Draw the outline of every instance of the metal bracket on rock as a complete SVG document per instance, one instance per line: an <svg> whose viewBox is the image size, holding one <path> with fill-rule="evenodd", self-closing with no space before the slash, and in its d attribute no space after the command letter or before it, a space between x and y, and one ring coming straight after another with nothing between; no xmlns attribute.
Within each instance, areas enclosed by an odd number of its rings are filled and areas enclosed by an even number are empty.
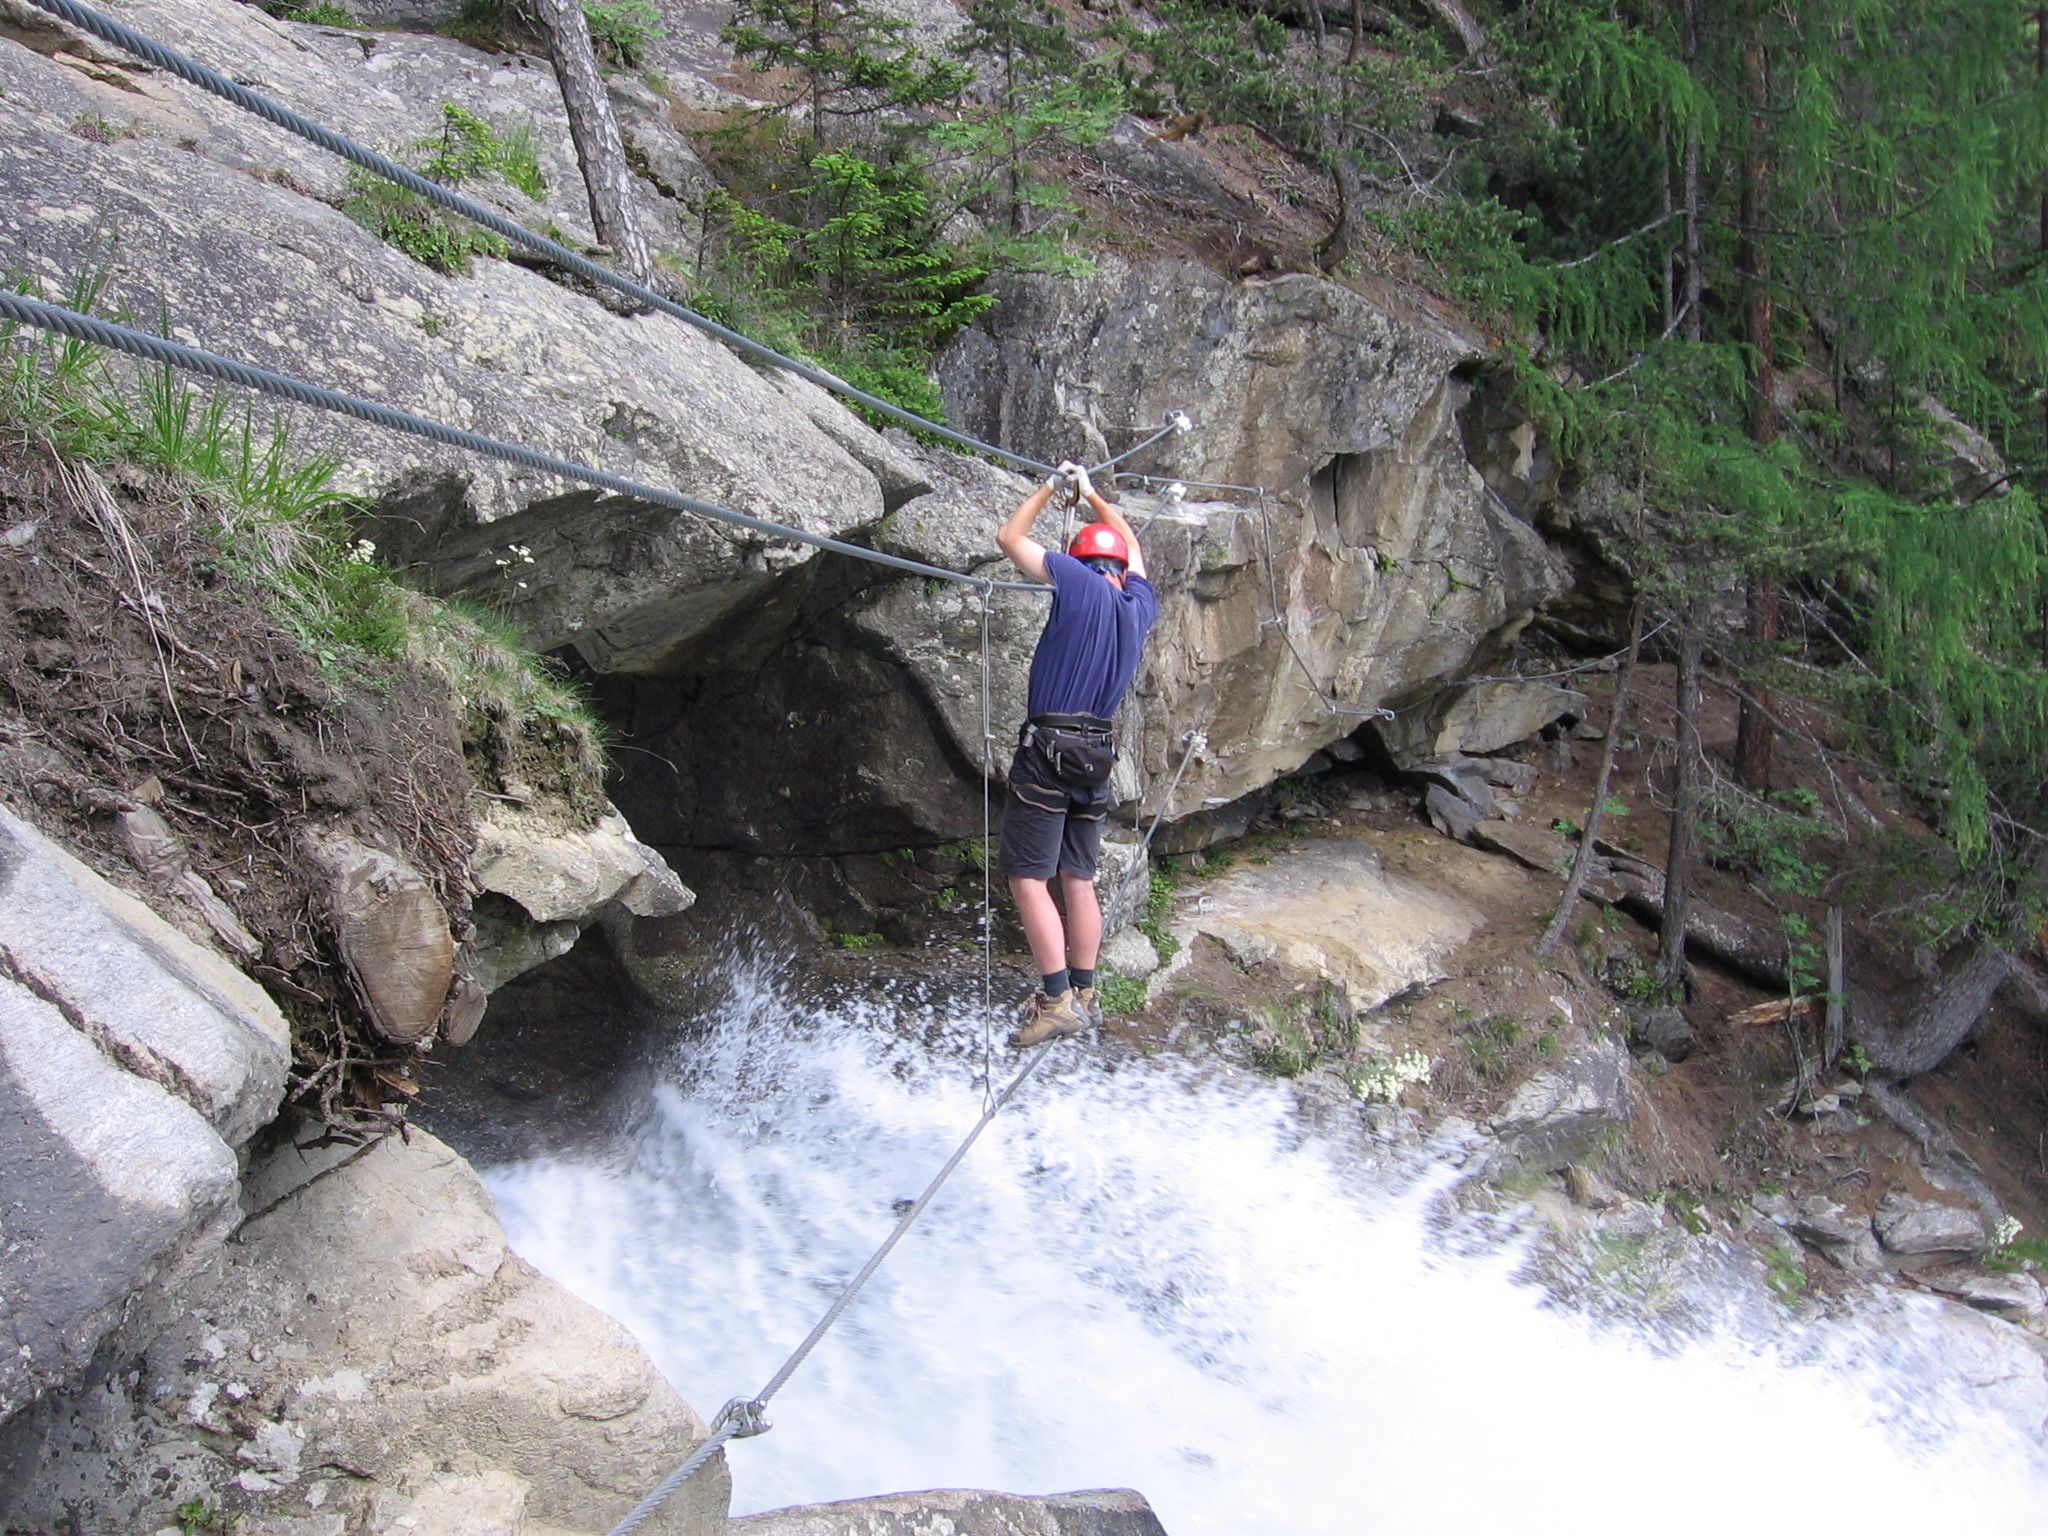
<svg viewBox="0 0 2048 1536"><path fill-rule="evenodd" d="M767 1418L765 1405L757 1400L736 1398L725 1403L711 1425L714 1431L729 1425L733 1426L730 1438L748 1438L762 1434L774 1427Z"/></svg>

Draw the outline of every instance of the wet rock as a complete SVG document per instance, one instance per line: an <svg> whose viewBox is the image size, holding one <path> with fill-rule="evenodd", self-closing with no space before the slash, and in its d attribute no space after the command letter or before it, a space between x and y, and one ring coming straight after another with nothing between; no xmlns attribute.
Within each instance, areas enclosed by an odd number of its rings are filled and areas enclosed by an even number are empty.
<svg viewBox="0 0 2048 1536"><path fill-rule="evenodd" d="M190 1104L229 1145L239 1146L276 1113L290 1051L288 1026L267 993L218 954L185 937L141 903L110 885L25 822L0 808L0 970L52 1004L108 1058Z"/></svg>
<svg viewBox="0 0 2048 1536"><path fill-rule="evenodd" d="M495 807L480 820L472 874L482 888L513 900L535 923L588 922L606 902L617 900L635 917L667 916L686 909L695 898L652 849L641 843L617 812L608 812L595 826L571 832L551 832L536 820L509 808Z"/></svg>
<svg viewBox="0 0 2048 1536"><path fill-rule="evenodd" d="M456 950L446 911L423 876L403 859L344 836L330 835L307 839L306 854L327 878L329 914L340 949L376 1030L387 1039L405 1044L425 1040L439 1020L454 980Z"/></svg>
<svg viewBox="0 0 2048 1536"><path fill-rule="evenodd" d="M581 937L583 926L574 920L536 924L514 900L488 891L474 900L471 915L472 931L461 952L461 961L488 995L522 974L569 952Z"/></svg>
<svg viewBox="0 0 2048 1536"><path fill-rule="evenodd" d="M495 805L480 822L472 874L483 891L472 913L474 931L464 947L461 961L487 991L494 991L510 980L571 950L586 928L616 909L623 925L633 919L671 916L687 909L696 897L655 850L640 841L617 811L609 810L594 826L570 832L557 831L540 818L520 810Z"/></svg>
<svg viewBox="0 0 2048 1536"><path fill-rule="evenodd" d="M1576 713L1586 706L1586 695L1545 683L1503 681L1460 685L1442 691L1423 708L1402 714L1393 722L1375 722L1374 727L1390 754L1403 768L1419 760L1455 754L1482 754L1526 740L1563 715Z"/></svg>
<svg viewBox="0 0 2048 1536"><path fill-rule="evenodd" d="M1273 958L1277 948L1274 940L1264 934L1233 926L1221 925L1209 930L1234 966L1249 972Z"/></svg>
<svg viewBox="0 0 2048 1536"><path fill-rule="evenodd" d="M1787 1211L1782 1224L1794 1236L1849 1273L1863 1278L1877 1273L1885 1267L1869 1217L1853 1215L1821 1195L1809 1196Z"/></svg>
<svg viewBox="0 0 2048 1536"><path fill-rule="evenodd" d="M1631 1017L1632 1034L1671 1063L1683 1062L1691 1053L1695 1042L1693 1027L1682 1010L1673 1004L1636 1010Z"/></svg>
<svg viewBox="0 0 2048 1536"><path fill-rule="evenodd" d="M1628 1053L1619 1042L1602 1035L1585 1038L1570 1048L1559 1066L1541 1071L1520 1085L1491 1126L1510 1162L1533 1171L1555 1171L1586 1156L1609 1128L1626 1124L1634 1111Z"/></svg>
<svg viewBox="0 0 2048 1536"><path fill-rule="evenodd" d="M1992 1245L1981 1214L1977 1209L1919 1200L1896 1191L1886 1194L1878 1203L1875 1219L1876 1231L1890 1253L1913 1258L1937 1258L1975 1257L1989 1251Z"/></svg>
<svg viewBox="0 0 2048 1536"><path fill-rule="evenodd" d="M1574 1203L1591 1210L1607 1210L1618 1204L1621 1197L1593 1172L1577 1164L1569 1164L1563 1170L1567 1192Z"/></svg>
<svg viewBox="0 0 2048 1536"><path fill-rule="evenodd" d="M2030 1274L2020 1272L2004 1273L1968 1270L1934 1271L1921 1279L1928 1288L1952 1297L1980 1310L2015 1321L2039 1320L2048 1310L2048 1299L2040 1282Z"/></svg>
<svg viewBox="0 0 2048 1536"><path fill-rule="evenodd" d="M1165 1536L1164 1528L1144 1497L1132 1490L1112 1489L1034 1497L965 1490L934 1490L787 1508L735 1519L730 1524L731 1536L925 1536L943 1529L950 1536Z"/></svg>
<svg viewBox="0 0 2048 1536"><path fill-rule="evenodd" d="M336 1528L398 1536L496 1536L539 1526L585 1531L609 1528L707 1432L622 1328L509 1253L489 1195L467 1163L419 1128L362 1149L283 1147L251 1167L252 1210L236 1240L138 1310L113 1347L120 1367L104 1388L53 1398L52 1433L11 1520L36 1530L57 1524L66 1509L92 1508L103 1530L150 1530L172 1523L177 1504L231 1498L248 1529L304 1536L294 1520L341 1520ZM723 1536L728 1485L721 1459L692 1481L643 1529L669 1536Z"/></svg>

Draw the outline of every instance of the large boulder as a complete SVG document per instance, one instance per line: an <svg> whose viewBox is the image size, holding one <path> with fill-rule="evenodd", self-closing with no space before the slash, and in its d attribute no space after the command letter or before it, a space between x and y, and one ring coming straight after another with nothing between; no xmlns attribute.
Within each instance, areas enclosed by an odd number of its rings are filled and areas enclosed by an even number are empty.
<svg viewBox="0 0 2048 1536"><path fill-rule="evenodd" d="M445 276L391 247L337 211L348 185L345 162L163 74L115 62L84 68L33 12L0 51L0 260L58 299L96 266L110 279L102 305L166 324L175 338L489 435L822 534L844 535L874 524L909 490L900 454L812 387L765 376L695 329L657 312L624 319L593 299L512 262L478 257L469 276ZM379 512L368 531L385 555L417 565L425 584L503 610L542 649L576 646L599 668L655 668L811 553L648 503L570 487L543 475L317 413L298 425L299 442L332 450ZM520 220L561 225L572 244L587 240L587 212L552 70L540 60L486 54L446 38L406 34L374 36L284 22L233 0L137 0L122 17L354 137L394 150L441 130L443 104L462 106L503 127L530 121L551 192L542 206L495 179L464 185ZM640 184L673 222L676 206Z"/></svg>
<svg viewBox="0 0 2048 1536"><path fill-rule="evenodd" d="M157 1280L203 1242L218 1239L234 1216L235 1158L193 1108L158 1084L123 1070L53 1005L11 980L0 978L0 1186L6 1242L0 1249L0 1303L13 1347L0 1353L0 1420L85 1368L132 1294Z"/></svg>
<svg viewBox="0 0 2048 1536"><path fill-rule="evenodd" d="M0 1354L0 1420L86 1366L131 1299L209 1252L232 1222L237 1149L277 1112L290 1055L287 1025L266 994L217 953L192 941L4 808L0 810L0 1197L6 1240L0 1247L0 1315L17 1347Z"/></svg>
<svg viewBox="0 0 2048 1536"><path fill-rule="evenodd" d="M1602 1033L1586 1035L1568 1047L1561 1061L1521 1083L1490 1127L1513 1164L1534 1171L1555 1171L1590 1154L1608 1130L1629 1123L1634 1107L1629 1057L1625 1046L1613 1037Z"/></svg>
<svg viewBox="0 0 2048 1536"><path fill-rule="evenodd" d="M1171 777L1190 727L1207 731L1211 743L1176 788L1169 817L1243 796L1357 728L1361 711L1420 698L1566 588L1569 573L1536 533L1491 496L1465 457L1457 416L1470 391L1458 372L1480 348L1429 313L1373 303L1342 285L1298 274L1262 283L1233 283L1191 263L1106 261L1087 278L1009 277L998 306L940 357L939 374L954 421L1038 457L1099 459L1134 444L1175 409L1188 409L1200 429L1145 450L1129 467L1155 475L1265 487L1267 495L1191 490L1225 500L1188 503L1147 528L1147 558L1162 594L1161 618L1126 712L1127 757L1149 782ZM938 621L898 606L865 621L910 660ZM979 509L984 539L1006 506ZM1143 519L1153 509L1143 497L1123 492Z"/></svg>
<svg viewBox="0 0 2048 1536"><path fill-rule="evenodd" d="M671 916L692 906L696 897L655 850L639 840L623 817L611 806L590 826L561 826L542 812L494 801L480 816L471 873L480 893L472 911L473 929L461 952L462 965L487 992L570 950L593 922Z"/></svg>
<svg viewBox="0 0 2048 1536"><path fill-rule="evenodd" d="M1304 842L1265 866L1241 865L1204 884L1203 899L1180 910L1170 924L1187 957L1196 938L1211 936L1241 965L1272 959L1340 985L1352 1009L1367 1012L1408 988L1441 978L1443 958L1484 926L1484 914L1456 896L1384 870L1372 844L1349 840Z"/></svg>
<svg viewBox="0 0 2048 1536"><path fill-rule="evenodd" d="M359 1150L282 1148L251 1168L242 1198L249 1209L235 1242L142 1308L113 1344L105 1384L45 1403L43 1453L5 1511L16 1526L112 1536L174 1525L179 1504L210 1502L249 1536L336 1536L358 1530L401 1536L517 1531L517 1520L580 1532L609 1528L708 1433L621 1327L509 1253L488 1192L461 1157L417 1128ZM721 1458L690 1482L643 1529L672 1536L723 1536L729 1487Z"/></svg>
<svg viewBox="0 0 2048 1536"><path fill-rule="evenodd" d="M266 992L216 952L189 940L139 901L108 883L24 821L0 807L0 970L53 1006L111 1063L186 1102L224 1143L237 1148L276 1114L291 1052L288 1025Z"/></svg>

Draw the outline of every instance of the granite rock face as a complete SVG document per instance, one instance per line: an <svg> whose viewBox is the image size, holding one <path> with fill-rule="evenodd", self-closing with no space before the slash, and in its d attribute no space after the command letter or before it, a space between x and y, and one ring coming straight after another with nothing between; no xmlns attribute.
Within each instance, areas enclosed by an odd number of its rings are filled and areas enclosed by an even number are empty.
<svg viewBox="0 0 2048 1536"><path fill-rule="evenodd" d="M179 1503L209 1499L252 1536L336 1536L359 1530L410 1536L552 1529L604 1530L687 1455L707 1430L622 1329L509 1253L489 1195L466 1162L417 1128L407 1138L303 1153L288 1144L250 1168L238 1240L151 1301L110 1345L116 1365L102 1381L39 1405L47 1458L0 1498L11 1524L108 1536L168 1526ZM721 1460L691 1481L644 1529L672 1536L717 1536L725 1530L727 1481Z"/></svg>
<svg viewBox="0 0 2048 1536"><path fill-rule="evenodd" d="M347 190L345 162L163 75L117 62L81 70L45 28L25 44L0 38L0 259L61 300L77 275L102 266L110 279L103 306L165 319L174 338L495 437L812 531L840 536L880 522L888 501L870 462L895 463L895 455L837 406L831 433L817 426L818 402L761 374L694 329L657 313L628 318L512 262L478 257L469 276L446 276L395 250L338 211ZM380 514L368 532L387 556L419 565L427 585L502 609L542 650L574 645L599 668L653 667L810 553L650 504L567 487L551 477L322 415L307 415L299 440L341 458ZM391 151L439 131L444 102L505 126L531 121L550 195L540 206L495 179L464 188L535 227L558 223L571 244L589 241L587 212L552 70L542 60L486 54L444 37L349 32L276 20L234 0L137 0L121 18L359 139ZM688 155L687 142L651 110L637 116L664 154ZM642 182L643 201L673 224L677 204ZM72 132L78 121L109 123L106 135Z"/></svg>
<svg viewBox="0 0 2048 1536"><path fill-rule="evenodd" d="M1136 455L1129 470L1189 482L1190 501L1148 529L1147 554L1162 594L1161 618L1128 708L1129 757L1151 782L1171 775L1186 729L1206 729L1212 746L1183 778L1168 816L1242 796L1357 728L1361 710L1413 702L1566 588L1568 573L1535 532L1491 496L1465 456L1458 415L1470 392L1459 369L1479 356L1478 343L1425 312L1380 305L1336 284L1298 274L1260 283L1232 283L1192 264L1104 262L1091 277L1006 279L1001 303L942 355L939 374L954 421L1040 458L1098 460L1137 444L1174 410L1190 411L1199 428ZM1202 489L1197 481L1264 487L1266 494ZM1149 506L1132 496L1141 524Z"/></svg>
<svg viewBox="0 0 2048 1536"><path fill-rule="evenodd" d="M136 899L110 885L14 814L0 808L0 972L57 1009L109 1062L185 1101L228 1146L239 1146L273 1116L282 1093L290 1048L288 1025L266 992L220 955L186 938Z"/></svg>

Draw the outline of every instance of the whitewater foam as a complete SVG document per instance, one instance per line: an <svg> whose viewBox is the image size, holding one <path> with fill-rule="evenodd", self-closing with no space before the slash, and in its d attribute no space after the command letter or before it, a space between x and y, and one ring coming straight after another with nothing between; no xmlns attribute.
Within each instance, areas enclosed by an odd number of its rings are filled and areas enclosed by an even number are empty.
<svg viewBox="0 0 2048 1536"><path fill-rule="evenodd" d="M1126 1485L1148 1494L1172 1536L1351 1533L1729 1532L1751 1522L1844 1521L1878 1533L1960 1523L1977 1535L2042 1530L2048 1486L2039 1441L1962 1373L1943 1368L1932 1304L1871 1320L1761 1332L1732 1323L1701 1338L1633 1333L1562 1310L1526 1279L1520 1242L1446 1242L1440 1166L1393 1177L1362 1162L1346 1139L1309 1129L1289 1085L1172 1060L1108 1062L1070 1046L999 1120L851 1312L772 1406L775 1433L731 1448L736 1512L897 1490L961 1485L1029 1492ZM606 1155L552 1158L485 1170L517 1252L630 1327L678 1389L703 1408L759 1388L982 1110L976 1030L931 1013L907 1022L880 1005L799 1005L759 976L745 979L652 1091L636 1129Z"/></svg>

